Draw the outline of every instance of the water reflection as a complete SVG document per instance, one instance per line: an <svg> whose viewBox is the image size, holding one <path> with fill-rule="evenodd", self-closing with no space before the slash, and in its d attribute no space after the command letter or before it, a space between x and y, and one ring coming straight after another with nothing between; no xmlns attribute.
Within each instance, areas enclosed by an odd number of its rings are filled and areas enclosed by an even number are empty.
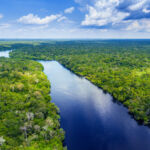
<svg viewBox="0 0 150 150"><path fill-rule="evenodd" d="M66 143L68 147L68 150L135 150L150 150L150 129L143 126L139 126L135 120L129 115L126 108L113 102L110 95L105 93L100 89L95 86L85 79L77 76L66 69L57 62L55 61L40 61L44 66L45 70L43 71L47 74L48 78L51 82L51 94L53 102L60 108L61 114L61 125L66 132Z"/></svg>
<svg viewBox="0 0 150 150"><path fill-rule="evenodd" d="M9 52L11 52L11 50L7 50L9 51L0 51L0 57L7 57L8 59L9 55Z"/></svg>

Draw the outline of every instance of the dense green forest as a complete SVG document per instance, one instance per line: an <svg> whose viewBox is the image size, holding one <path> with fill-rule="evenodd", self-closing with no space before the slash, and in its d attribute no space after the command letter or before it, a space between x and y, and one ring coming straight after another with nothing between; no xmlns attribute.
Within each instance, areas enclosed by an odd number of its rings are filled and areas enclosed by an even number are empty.
<svg viewBox="0 0 150 150"><path fill-rule="evenodd" d="M121 102L128 107L130 113L132 113L136 119L142 122L147 125L150 125L150 40L91 40L87 41L78 40L74 41L57 41L53 43L41 43L38 45L27 46L29 47L24 46L16 48L11 54L12 58L40 59L47 60L58 60L62 64L79 75L84 76L96 85L102 88L114 96L114 98Z"/></svg>
<svg viewBox="0 0 150 150"><path fill-rule="evenodd" d="M63 150L64 131L60 127L59 119L60 117L58 113L59 112L58 108L54 104L50 102L51 99L49 94L50 92L50 84L46 76L43 72L43 67L40 63L30 60L22 60L6 58L1 57L0 60L0 149L3 150L59 150Z"/></svg>

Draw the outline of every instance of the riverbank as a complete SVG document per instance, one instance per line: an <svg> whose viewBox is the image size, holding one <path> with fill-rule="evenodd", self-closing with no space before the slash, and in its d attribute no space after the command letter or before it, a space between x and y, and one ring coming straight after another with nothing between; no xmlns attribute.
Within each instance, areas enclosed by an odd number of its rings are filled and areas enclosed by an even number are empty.
<svg viewBox="0 0 150 150"><path fill-rule="evenodd" d="M39 63L34 61L28 60L23 60L7 58L0 58L0 105L1 109L0 118L0 134L1 144L0 146L1 150L28 150L32 149L41 150L50 150L54 149L63 150L64 131L60 127L58 109L51 101L50 94L49 96L50 90L50 83L47 78L43 71L43 66Z"/></svg>
<svg viewBox="0 0 150 150"><path fill-rule="evenodd" d="M126 104L128 103L124 103L125 101L120 100L117 95L114 95L112 91L109 90L109 88L105 88L97 82L96 83L95 79L91 78L87 73L87 75L83 75L83 72L80 72L77 68L77 70L72 68L68 63L66 65L65 61L61 61L61 58L57 58L59 59L56 59L60 64L73 73L79 76L79 77L87 79L87 80L96 86L101 89L106 93L109 93L113 98L112 100L116 103L120 105L120 104L129 109L130 107L131 106ZM144 125L150 127L150 124L149 123L145 123L143 119L141 117L140 119L135 116L135 113L129 110L128 112L130 116L134 118L137 122L139 125Z"/></svg>
<svg viewBox="0 0 150 150"><path fill-rule="evenodd" d="M61 120L61 127L66 131L66 135L65 142L69 150L82 150L84 149L89 150L104 149L113 150L111 149L120 150L132 150L134 149L139 150L143 149L145 150L149 150L150 147L149 142L150 136L150 132L149 128L141 125L138 125L136 121L128 114L128 110L123 106L113 102L113 97L84 78L78 76L64 67L57 61L39 61L44 67L44 72L48 78L51 82L51 91L52 101L58 106L60 110Z"/></svg>

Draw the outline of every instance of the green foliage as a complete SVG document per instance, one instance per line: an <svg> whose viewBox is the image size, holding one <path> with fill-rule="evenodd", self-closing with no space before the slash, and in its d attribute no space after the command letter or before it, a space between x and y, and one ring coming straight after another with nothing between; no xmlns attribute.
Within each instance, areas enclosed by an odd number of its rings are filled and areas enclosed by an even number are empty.
<svg viewBox="0 0 150 150"><path fill-rule="evenodd" d="M58 61L79 75L84 76L96 85L102 88L112 94L115 98L121 102L129 108L130 113L132 113L136 119L144 122L144 124L150 125L150 77L150 40L98 40L82 41L78 40L79 41L58 41L52 44L50 43L41 44L37 46L27 47L21 47L11 53L11 57L17 58L38 59L50 60L54 59Z"/></svg>
<svg viewBox="0 0 150 150"><path fill-rule="evenodd" d="M43 66L39 63L34 61L26 60L9 59L5 58L0 58L0 149L3 150L63 150L64 131L60 127L58 109L54 104L50 102L51 99L49 95L50 91L50 84L46 76L43 72Z"/></svg>

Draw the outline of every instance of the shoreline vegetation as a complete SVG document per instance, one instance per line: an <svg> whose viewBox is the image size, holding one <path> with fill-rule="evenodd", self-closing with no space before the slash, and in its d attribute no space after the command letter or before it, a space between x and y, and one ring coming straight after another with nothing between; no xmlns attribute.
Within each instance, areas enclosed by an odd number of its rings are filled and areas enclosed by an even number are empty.
<svg viewBox="0 0 150 150"><path fill-rule="evenodd" d="M77 74L85 77L97 86L101 88L109 93L116 99L127 107L129 111L134 117L137 121L141 122L145 125L150 125L150 95L149 91L150 87L150 41L148 40L104 40L82 41L78 40L78 41L59 41L52 43L41 43L35 46L25 46L17 48L13 52L9 53L12 58L21 58L37 60L56 60Z"/></svg>
<svg viewBox="0 0 150 150"><path fill-rule="evenodd" d="M30 60L6 58L1 57L0 60L0 110L1 108L0 115L0 149L3 150L55 150L53 149L60 150L64 150L63 144L65 132L60 127L59 118L60 120L59 111L57 107L56 107L54 103L51 103L51 98L49 94L50 92L50 83L47 78L43 71L43 66L39 63L35 61Z"/></svg>

